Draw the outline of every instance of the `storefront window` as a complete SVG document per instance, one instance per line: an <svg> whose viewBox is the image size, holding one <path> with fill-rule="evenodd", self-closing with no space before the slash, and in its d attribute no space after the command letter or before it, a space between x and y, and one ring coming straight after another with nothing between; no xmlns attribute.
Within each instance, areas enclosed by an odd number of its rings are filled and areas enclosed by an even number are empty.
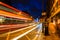
<svg viewBox="0 0 60 40"><path fill-rule="evenodd" d="M60 23L60 19L58 19L58 25Z"/></svg>
<svg viewBox="0 0 60 40"><path fill-rule="evenodd" d="M56 16L57 18L57 24L59 24L60 22L60 12L59 13L58 12Z"/></svg>

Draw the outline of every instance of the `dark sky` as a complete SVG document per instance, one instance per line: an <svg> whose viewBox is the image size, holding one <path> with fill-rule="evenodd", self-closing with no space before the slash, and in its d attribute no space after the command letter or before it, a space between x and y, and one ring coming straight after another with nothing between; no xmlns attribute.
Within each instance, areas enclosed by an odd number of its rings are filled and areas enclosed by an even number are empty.
<svg viewBox="0 0 60 40"><path fill-rule="evenodd" d="M42 9L44 8L45 11L46 9L46 0L44 0L44 5L43 5L42 1L43 0L1 0L11 5L20 10L28 12L29 14L35 18L39 18L41 15ZM41 7L43 6L44 6L45 7Z"/></svg>

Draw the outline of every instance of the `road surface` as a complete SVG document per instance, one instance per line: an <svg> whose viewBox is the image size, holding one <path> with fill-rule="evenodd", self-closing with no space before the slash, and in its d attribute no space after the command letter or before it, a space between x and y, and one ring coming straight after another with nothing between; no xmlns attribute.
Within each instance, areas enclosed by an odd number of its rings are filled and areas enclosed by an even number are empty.
<svg viewBox="0 0 60 40"><path fill-rule="evenodd" d="M59 36L54 35L44 36L43 32L42 34L42 29L40 24L39 23L35 23L31 25L24 28L22 28L15 30L4 33L0 34L0 40L60 40L58 37Z"/></svg>

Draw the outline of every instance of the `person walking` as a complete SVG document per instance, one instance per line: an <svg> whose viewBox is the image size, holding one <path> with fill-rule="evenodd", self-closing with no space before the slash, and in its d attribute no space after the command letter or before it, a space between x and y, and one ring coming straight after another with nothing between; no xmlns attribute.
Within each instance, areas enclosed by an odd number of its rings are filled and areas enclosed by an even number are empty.
<svg viewBox="0 0 60 40"><path fill-rule="evenodd" d="M46 21L45 26L45 36L48 36L49 35L48 24Z"/></svg>

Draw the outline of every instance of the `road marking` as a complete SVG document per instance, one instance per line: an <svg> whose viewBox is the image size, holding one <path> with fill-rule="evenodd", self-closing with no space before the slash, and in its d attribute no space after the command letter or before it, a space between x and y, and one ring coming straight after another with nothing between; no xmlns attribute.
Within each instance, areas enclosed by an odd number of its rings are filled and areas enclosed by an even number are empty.
<svg viewBox="0 0 60 40"><path fill-rule="evenodd" d="M42 28L41 29L42 25L39 24L37 25L38 29L36 36L32 39L35 40L40 36L41 36Z"/></svg>
<svg viewBox="0 0 60 40"><path fill-rule="evenodd" d="M36 40L38 36L39 35L36 35L33 40Z"/></svg>
<svg viewBox="0 0 60 40"><path fill-rule="evenodd" d="M38 25L36 24L32 25L34 26L29 26L25 28L23 28L10 32L9 31L10 34L21 31L32 27ZM3 34L1 34L2 36L1 37L4 35L9 34L7 33Z"/></svg>
<svg viewBox="0 0 60 40"><path fill-rule="evenodd" d="M37 28L38 27L34 27L34 28L18 36L12 39L13 40L17 40L22 37L29 33Z"/></svg>
<svg viewBox="0 0 60 40"><path fill-rule="evenodd" d="M27 36L26 34L27 39L30 40L32 40Z"/></svg>
<svg viewBox="0 0 60 40"><path fill-rule="evenodd" d="M10 34L9 32L11 31L9 30L6 40L9 40Z"/></svg>

